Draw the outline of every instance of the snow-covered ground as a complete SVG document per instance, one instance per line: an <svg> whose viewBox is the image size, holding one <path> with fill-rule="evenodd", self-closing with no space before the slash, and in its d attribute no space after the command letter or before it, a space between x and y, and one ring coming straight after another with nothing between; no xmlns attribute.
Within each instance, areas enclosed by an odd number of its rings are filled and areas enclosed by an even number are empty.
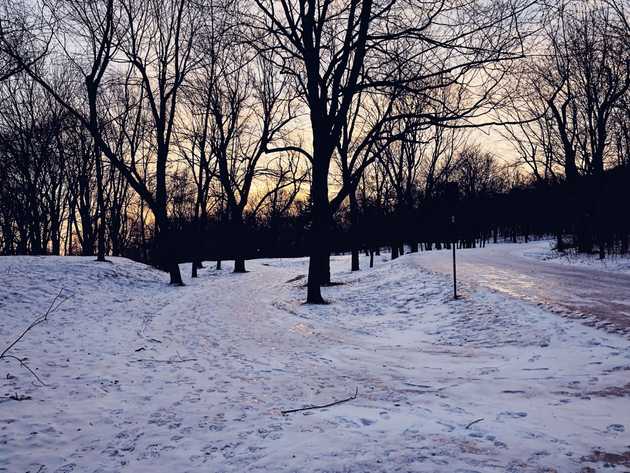
<svg viewBox="0 0 630 473"><path fill-rule="evenodd" d="M215 270L210 264L183 288L168 287L166 275L146 266L115 257L112 264L93 262L91 258L0 257L0 350L47 306L62 287L68 300L43 324L33 329L11 352L24 358L48 386L42 386L12 359L0 362L0 472L242 472L246 471L397 472L586 472L617 465L616 472L630 469L630 343L626 337L598 330L495 291L467 286L462 299L451 301L450 277L423 271L420 255L405 255L392 263L379 256L376 268L350 274L348 257L333 258L334 279L344 284L324 289L330 306L303 306L306 259L249 261L247 275ZM280 411L347 398L358 390L357 398L335 406L283 415Z"/></svg>
<svg viewBox="0 0 630 473"><path fill-rule="evenodd" d="M598 254L579 254L574 251L559 252L555 250L555 241L544 241L527 247L523 254L524 256L534 258L543 261L589 268L603 271L630 274L630 255L607 255L605 259L600 259Z"/></svg>

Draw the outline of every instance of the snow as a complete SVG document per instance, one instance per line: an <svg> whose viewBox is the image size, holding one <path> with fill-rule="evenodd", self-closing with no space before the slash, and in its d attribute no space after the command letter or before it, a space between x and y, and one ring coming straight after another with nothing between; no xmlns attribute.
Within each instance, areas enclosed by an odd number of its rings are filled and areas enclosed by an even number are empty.
<svg viewBox="0 0 630 473"><path fill-rule="evenodd" d="M555 241L548 240L529 247L523 253L524 256L536 259L542 261L594 269L602 271L630 274L630 255L607 255L602 261L597 254L582 254L571 250L564 252L560 252L555 249Z"/></svg>
<svg viewBox="0 0 630 473"><path fill-rule="evenodd" d="M619 458L594 452L624 455L629 450L630 408L629 392L630 343L626 337L593 328L503 293L465 284L461 300L451 300L450 277L424 271L420 255L406 255L391 263L378 256L375 268L349 273L349 256L331 259L336 286L324 289L329 306L304 306L306 259L249 261L247 274L232 274L229 262L218 272L211 263L183 288L167 286L167 276L149 267L116 257L106 264L79 257L5 257L0 259L0 348L5 346L38 315L44 312L61 287L68 299L41 325L33 329L11 352L25 358L47 385L42 386L12 359L0 362L0 472L47 472L344 471L502 472L579 471L585 467L602 468L601 458ZM358 387L358 398L332 407L283 415L280 411L349 398ZM7 399L13 394L32 397L22 401Z"/></svg>
<svg viewBox="0 0 630 473"><path fill-rule="evenodd" d="M630 299L627 292L630 287L630 274L602 270L596 267L561 264L550 261L543 262L526 255L537 254L549 247L549 242L515 243L490 244L484 248L476 248L457 250L457 279L472 288L487 289L515 298L546 307L550 311L581 319L600 328L630 336ZM416 257L423 268L445 275L452 274L452 256L449 250L423 252Z"/></svg>

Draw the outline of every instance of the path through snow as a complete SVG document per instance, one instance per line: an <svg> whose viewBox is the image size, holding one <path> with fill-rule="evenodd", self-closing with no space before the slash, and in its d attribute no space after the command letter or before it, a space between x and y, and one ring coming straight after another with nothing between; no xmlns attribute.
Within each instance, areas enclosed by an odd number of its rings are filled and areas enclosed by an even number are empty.
<svg viewBox="0 0 630 473"><path fill-rule="evenodd" d="M148 267L115 257L112 264L98 264L87 258L21 257L0 259L0 347L48 305L61 286L71 298L43 325L36 328L15 348L15 355L26 356L48 386L37 386L30 375L12 362L0 362L0 395L24 394L32 400L0 402L0 472L150 472L336 471L510 472L577 471L603 467L600 458L622 464L624 457L593 456L595 451L630 456L630 403L628 377L630 370L630 344L627 339L546 312L543 308L484 290L469 291L462 300L451 301L449 278L421 271L418 255L407 255L391 263L379 260L377 268L350 274L346 256L333 258L336 279L345 284L325 289L330 306L303 306L306 259L248 261L250 273L240 275L207 267L183 289L166 286L166 275ZM358 399L337 406L283 416L279 411L349 397L358 386Z"/></svg>
<svg viewBox="0 0 630 473"><path fill-rule="evenodd" d="M457 250L457 270L459 278L465 283L492 289L512 297L544 305L549 309L572 315L590 318L593 324L611 331L630 334L630 273L620 269L623 265L614 261L610 266L620 270L612 271L603 265L572 264L554 259L540 261L540 255L550 253L550 241L540 241L527 244L499 244L489 245L484 248ZM452 274L452 256L450 250L422 252L416 261L420 267L444 274Z"/></svg>

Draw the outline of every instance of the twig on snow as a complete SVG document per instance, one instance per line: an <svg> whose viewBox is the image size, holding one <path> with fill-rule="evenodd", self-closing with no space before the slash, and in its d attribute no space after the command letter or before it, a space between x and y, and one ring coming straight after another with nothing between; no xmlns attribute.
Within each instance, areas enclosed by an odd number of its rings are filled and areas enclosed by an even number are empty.
<svg viewBox="0 0 630 473"><path fill-rule="evenodd" d="M13 342L6 348L0 354L0 358L4 357L9 350L14 346L33 328L37 325L42 323L47 320L48 315L56 310L61 304L67 300L67 298L60 301L60 303L55 306L55 304L63 292L63 288L61 288L59 292L55 297L48 308L44 315L41 316L34 320Z"/></svg>
<svg viewBox="0 0 630 473"><path fill-rule="evenodd" d="M347 398L322 405L314 405L306 407L287 410L280 411L284 415L292 413L309 410L326 408L347 402L356 399L358 395L358 386L355 391L354 395Z"/></svg>
<svg viewBox="0 0 630 473"><path fill-rule="evenodd" d="M59 301L59 300L64 289L63 286L55 297L44 314L38 317L27 327L22 331L20 335L3 350L0 354L0 359L4 358L7 359L13 359L19 362L21 366L28 370L36 379L40 383L44 386L47 386L36 373L25 363L28 358L20 358L14 355L7 353L19 342L20 342L27 333L36 326L46 321L47 321L49 315L58 309L68 298L65 298Z"/></svg>
<svg viewBox="0 0 630 473"><path fill-rule="evenodd" d="M20 358L16 356L8 354L4 354L1 358L13 359L19 362L20 365L24 368L31 373L31 374L41 385L46 386L48 385L25 363L26 359L27 358Z"/></svg>
<svg viewBox="0 0 630 473"><path fill-rule="evenodd" d="M466 425L465 429L468 429L473 425L486 419L482 418L480 418L473 421Z"/></svg>
<svg viewBox="0 0 630 473"><path fill-rule="evenodd" d="M182 357L179 352L176 352L177 356L180 359L170 359L166 360L154 359L141 359L133 360L131 361L142 362L152 362L173 363L177 363L190 362L197 361L197 359L195 358L182 358Z"/></svg>
<svg viewBox="0 0 630 473"><path fill-rule="evenodd" d="M152 359L148 358L150 359L142 359L130 360L133 362L150 362L167 363L171 364L172 363L177 363L190 362L197 361L197 359L196 358L192 358L184 359L185 358L177 359L165 359L167 360L159 359Z"/></svg>
<svg viewBox="0 0 630 473"><path fill-rule="evenodd" d="M31 400L32 398L31 396L19 394L20 393L16 393L8 396L4 396L0 397L0 402L15 401L22 401Z"/></svg>
<svg viewBox="0 0 630 473"><path fill-rule="evenodd" d="M8 397L9 400L20 401L32 400L32 397L27 395L22 395L18 393L16 393L9 396Z"/></svg>

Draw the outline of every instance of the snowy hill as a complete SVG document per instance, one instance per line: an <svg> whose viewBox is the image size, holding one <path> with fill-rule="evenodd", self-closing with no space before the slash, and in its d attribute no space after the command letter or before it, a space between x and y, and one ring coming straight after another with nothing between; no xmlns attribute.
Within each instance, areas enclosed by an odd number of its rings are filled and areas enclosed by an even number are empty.
<svg viewBox="0 0 630 473"><path fill-rule="evenodd" d="M248 274L231 274L229 265L217 272L210 263L184 287L168 287L165 273L118 257L106 264L79 257L4 257L0 259L0 350L44 311L61 288L68 299L44 323L31 330L11 352L23 358L47 385L43 386L14 360L0 360L0 471L14 472L362 471L489 472L587 471L603 467L603 461L628 467L630 416L630 342L620 335L609 334L495 292L464 287L464 298L453 302L448 277L425 272L420 268L420 255L407 255L391 263L380 257L376 268L349 274L347 257L332 258L334 279L344 284L324 289L329 306L303 306L306 259L250 261ZM350 398L358 390L357 398L326 408L282 414L282 411Z"/></svg>

